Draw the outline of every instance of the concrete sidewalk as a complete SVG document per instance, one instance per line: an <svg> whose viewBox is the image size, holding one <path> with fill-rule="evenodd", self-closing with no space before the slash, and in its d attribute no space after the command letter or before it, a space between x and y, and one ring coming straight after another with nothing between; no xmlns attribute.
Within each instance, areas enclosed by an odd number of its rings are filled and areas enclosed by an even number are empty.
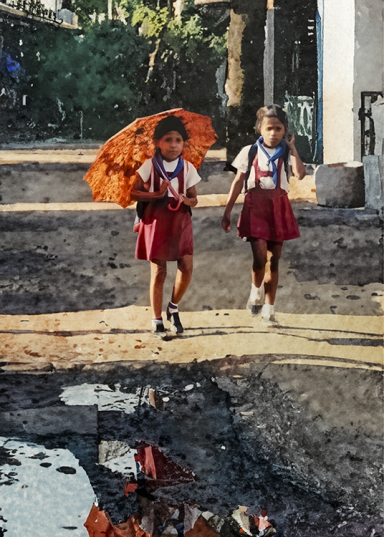
<svg viewBox="0 0 384 537"><path fill-rule="evenodd" d="M9 314L0 316L0 330L4 343L1 353L4 371L40 370L45 367L70 368L77 364L129 361L164 361L174 363L218 359L227 356L253 356L256 361L319 365L380 370L383 362L382 336L383 290L380 281L380 219L365 209L347 210L317 207L313 176L307 176L301 183L292 179L290 196L303 237L286 243L281 263L277 307L279 328L268 329L243 309L250 284L250 252L248 246L237 239L234 232L226 236L220 228L221 214L234 173L223 171L225 156L223 150L209 152L201 172L203 180L199 185L199 207L194 211L195 249L195 269L191 287L182 305L182 317L187 330L181 338L168 337L160 343L150 332L150 313L148 292L149 264L134 260L133 210L125 211L113 203L92 203L88 185L80 180L96 155L97 149L49 150L1 151L0 173L6 173L2 186L3 203L0 207L3 231L3 251L0 268L2 275L2 311ZM165 297L170 293L175 269L171 264L169 277L165 286ZM42 202L71 196L84 202ZM240 208L238 204L232 218L235 224Z"/></svg>
<svg viewBox="0 0 384 537"><path fill-rule="evenodd" d="M81 149L77 150L61 149L24 149L26 150L0 151L0 189L1 201L0 210L12 210L6 205L15 205L22 210L40 210L39 204L45 205L49 203L61 204L53 206L51 210L67 210L71 207L64 204L92 203L92 195L89 186L81 180L98 153L98 149ZM224 205L235 173L224 170L226 155L225 149L209 150L207 156L199 172L203 180L198 184L199 206L209 206ZM316 203L314 176L306 176L302 182L291 178L289 198L296 201L301 200ZM97 207L104 208L108 204L98 203ZM26 204L25 208L19 204ZM84 205L81 209L88 209Z"/></svg>
<svg viewBox="0 0 384 537"><path fill-rule="evenodd" d="M279 314L279 327L267 328L258 317L253 317L244 310L218 310L182 313L182 318L186 329L182 336L176 336L169 331L162 339L153 335L148 328L150 308L131 306L125 308L28 316L0 316L0 331L2 340L1 371L39 371L52 367L57 370L70 369L78 365L87 366L92 364L126 362L142 363L150 361L176 364L252 356L254 362L281 364L316 365L320 366L382 370L383 360L382 335L382 319L378 317Z"/></svg>

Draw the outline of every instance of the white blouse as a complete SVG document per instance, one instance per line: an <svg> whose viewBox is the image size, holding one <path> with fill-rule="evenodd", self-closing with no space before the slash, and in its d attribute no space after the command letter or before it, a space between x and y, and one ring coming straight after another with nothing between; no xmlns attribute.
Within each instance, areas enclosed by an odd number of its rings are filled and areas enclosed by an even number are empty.
<svg viewBox="0 0 384 537"><path fill-rule="evenodd" d="M251 145L243 147L232 163L235 168L242 173L246 173L248 169L249 152ZM257 152L258 158L258 165L261 171L273 171L272 164L267 165L268 160L265 154L259 148ZM274 189L275 187L272 176L260 177L260 187L266 189ZM280 180L281 188L289 192L288 178L283 164L281 171ZM255 187L255 171L254 166L252 166L248 180L248 190ZM275 148L268 148L264 146L264 148L269 155L273 156L277 149ZM288 162L290 165L290 155ZM275 161L276 166L279 164Z"/></svg>
<svg viewBox="0 0 384 537"><path fill-rule="evenodd" d="M195 167L188 161L184 160L184 190L183 194L186 195L187 190L201 181L201 177L199 176ZM149 191L154 192L154 169L152 163L152 159L147 159L137 171L144 182L151 181ZM179 159L168 162L164 160L163 162L164 168L167 172L173 172L176 168ZM176 176L175 178L171 180L171 185L178 194L178 180ZM168 190L168 196L173 197L171 192ZM164 181L160 176L160 184Z"/></svg>

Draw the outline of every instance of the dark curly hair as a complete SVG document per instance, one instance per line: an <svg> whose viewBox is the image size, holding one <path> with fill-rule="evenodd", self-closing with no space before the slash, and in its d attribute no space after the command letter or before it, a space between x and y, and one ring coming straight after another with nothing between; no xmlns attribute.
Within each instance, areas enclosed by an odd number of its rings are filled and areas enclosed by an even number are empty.
<svg viewBox="0 0 384 537"><path fill-rule="evenodd" d="M257 118L255 128L260 134L260 129L264 118L269 118L274 117L278 119L282 123L287 130L288 124L287 115L285 111L281 106L274 104L271 105L268 105L261 108L257 111L256 116Z"/></svg>
<svg viewBox="0 0 384 537"><path fill-rule="evenodd" d="M179 133L182 137L185 142L188 138L188 134L182 121L179 117L171 115L161 120L157 125L154 132L154 140L157 141L159 140L170 131L175 131Z"/></svg>

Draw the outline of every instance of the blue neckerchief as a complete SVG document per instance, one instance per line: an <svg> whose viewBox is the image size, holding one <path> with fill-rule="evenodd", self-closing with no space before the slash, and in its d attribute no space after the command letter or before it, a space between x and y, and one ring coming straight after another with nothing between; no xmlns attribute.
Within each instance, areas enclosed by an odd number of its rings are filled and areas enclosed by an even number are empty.
<svg viewBox="0 0 384 537"><path fill-rule="evenodd" d="M272 164L273 174L273 181L276 187L277 186L278 174L276 165L274 161L283 156L286 150L286 143L283 139L280 143L276 148L275 152L271 157L262 144L263 140L263 136L260 136L256 143L259 148L263 151L268 160L267 164L269 165Z"/></svg>
<svg viewBox="0 0 384 537"><path fill-rule="evenodd" d="M157 172L163 179L168 178L169 182L170 181L177 176L184 167L184 162L180 155L177 165L175 169L170 176L164 167L163 160L160 151L157 151L155 155L152 159L153 166Z"/></svg>

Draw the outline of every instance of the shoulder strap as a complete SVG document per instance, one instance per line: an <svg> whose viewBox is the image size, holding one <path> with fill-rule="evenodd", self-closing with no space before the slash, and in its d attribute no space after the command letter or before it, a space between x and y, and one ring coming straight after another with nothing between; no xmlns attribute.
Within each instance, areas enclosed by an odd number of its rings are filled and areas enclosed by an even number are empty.
<svg viewBox="0 0 384 537"><path fill-rule="evenodd" d="M258 147L256 143L251 146L251 147L248 154L248 168L245 177L244 181L245 187L245 193L247 193L248 187L247 189L248 181L248 180L253 162L256 156L258 149ZM288 162L289 158L290 150L288 146L287 145L283 156L283 160L284 168L286 173L287 181L289 181L289 171Z"/></svg>
<svg viewBox="0 0 384 537"><path fill-rule="evenodd" d="M289 181L289 168L288 163L290 151L290 150L287 144L283 157L283 160L284 168L286 175L288 183Z"/></svg>
<svg viewBox="0 0 384 537"><path fill-rule="evenodd" d="M254 160L256 156L258 149L258 147L256 143L251 146L251 147L248 154L248 167L247 171L245 175L244 183L245 187L245 193L247 193L248 187L248 180L252 166Z"/></svg>

